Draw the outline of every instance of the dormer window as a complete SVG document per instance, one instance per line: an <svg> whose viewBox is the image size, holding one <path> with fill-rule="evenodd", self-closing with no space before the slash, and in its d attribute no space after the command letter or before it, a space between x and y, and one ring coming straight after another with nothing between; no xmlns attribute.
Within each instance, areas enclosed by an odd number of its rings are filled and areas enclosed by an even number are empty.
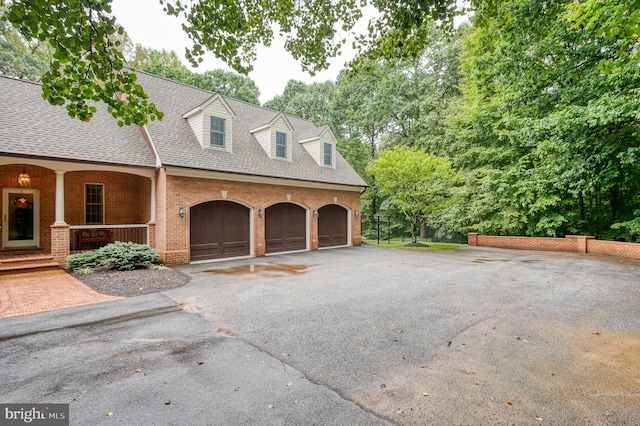
<svg viewBox="0 0 640 426"><path fill-rule="evenodd" d="M212 147L216 147L225 148L226 120L222 118L211 116L210 119L210 144Z"/></svg>
<svg viewBox="0 0 640 426"><path fill-rule="evenodd" d="M280 132L276 132L276 157L279 158L287 159L287 134L285 133Z"/></svg>
<svg viewBox="0 0 640 426"><path fill-rule="evenodd" d="M327 166L332 166L332 144L328 143L324 143L324 165Z"/></svg>
<svg viewBox="0 0 640 426"><path fill-rule="evenodd" d="M187 121L202 148L218 151L222 151L233 152L233 122L235 114L223 97L218 94L215 94L201 104L182 115Z"/></svg>

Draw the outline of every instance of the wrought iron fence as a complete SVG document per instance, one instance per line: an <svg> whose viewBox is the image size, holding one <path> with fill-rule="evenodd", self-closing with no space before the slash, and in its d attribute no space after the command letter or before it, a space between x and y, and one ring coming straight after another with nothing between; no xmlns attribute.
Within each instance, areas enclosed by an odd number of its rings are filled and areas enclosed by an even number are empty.
<svg viewBox="0 0 640 426"><path fill-rule="evenodd" d="M363 218L361 231L364 238L371 241L383 241L400 240L409 242L411 239L411 224L407 221L392 215L384 215L380 214ZM419 239L423 241L427 240L437 242L444 242L465 244L467 241L466 235L444 226L433 226L426 223L421 225L419 233Z"/></svg>

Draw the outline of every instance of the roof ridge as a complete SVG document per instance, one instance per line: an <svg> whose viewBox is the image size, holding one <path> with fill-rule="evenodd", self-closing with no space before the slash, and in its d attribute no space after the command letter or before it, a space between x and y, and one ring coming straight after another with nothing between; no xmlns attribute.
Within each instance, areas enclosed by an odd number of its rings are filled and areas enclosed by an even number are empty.
<svg viewBox="0 0 640 426"><path fill-rule="evenodd" d="M16 77L5 75L1 75L0 73L0 78L5 78L9 80L19 81L20 82L32 84L38 86L42 86L42 83L38 82L35 82L28 80Z"/></svg>
<svg viewBox="0 0 640 426"><path fill-rule="evenodd" d="M145 71L132 68L130 69L136 73L140 73L155 78L176 84L188 87L203 92L213 95L218 94L223 97L223 95L217 92L213 92L193 85L175 80L162 76L161 76ZM143 88L144 90L144 85Z"/></svg>

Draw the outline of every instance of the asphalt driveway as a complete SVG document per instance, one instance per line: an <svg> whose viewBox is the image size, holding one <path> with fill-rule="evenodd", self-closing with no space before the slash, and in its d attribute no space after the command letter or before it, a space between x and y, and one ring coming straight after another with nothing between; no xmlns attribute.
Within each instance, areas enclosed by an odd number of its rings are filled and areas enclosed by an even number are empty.
<svg viewBox="0 0 640 426"><path fill-rule="evenodd" d="M448 251L421 253L381 249L367 246L182 267L194 277L189 285L166 292L166 310L114 319L100 318L55 330L0 340L3 383L11 383L2 402L71 402L71 417L79 424L140 424L140 416L162 413L152 424L468 424L636 424L640 414L640 268L636 263L568 254L518 251L469 247ZM19 326L8 319L0 323L3 329ZM117 300L103 305L114 307L125 303Z"/></svg>

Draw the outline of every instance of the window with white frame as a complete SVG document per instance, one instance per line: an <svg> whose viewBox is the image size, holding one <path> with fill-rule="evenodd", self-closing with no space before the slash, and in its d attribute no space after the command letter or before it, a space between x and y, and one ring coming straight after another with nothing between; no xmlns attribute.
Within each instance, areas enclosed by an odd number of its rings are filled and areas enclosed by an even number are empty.
<svg viewBox="0 0 640 426"><path fill-rule="evenodd" d="M324 165L327 166L332 166L332 144L328 143L324 143Z"/></svg>
<svg viewBox="0 0 640 426"><path fill-rule="evenodd" d="M225 138L226 120L222 118L211 116L210 119L210 146L214 147L218 147L225 148Z"/></svg>
<svg viewBox="0 0 640 426"><path fill-rule="evenodd" d="M280 132L276 132L276 157L279 158L287 158L287 134L285 133Z"/></svg>
<svg viewBox="0 0 640 426"><path fill-rule="evenodd" d="M85 224L90 225L100 225L104 224L104 197L103 184L87 183L85 185Z"/></svg>

